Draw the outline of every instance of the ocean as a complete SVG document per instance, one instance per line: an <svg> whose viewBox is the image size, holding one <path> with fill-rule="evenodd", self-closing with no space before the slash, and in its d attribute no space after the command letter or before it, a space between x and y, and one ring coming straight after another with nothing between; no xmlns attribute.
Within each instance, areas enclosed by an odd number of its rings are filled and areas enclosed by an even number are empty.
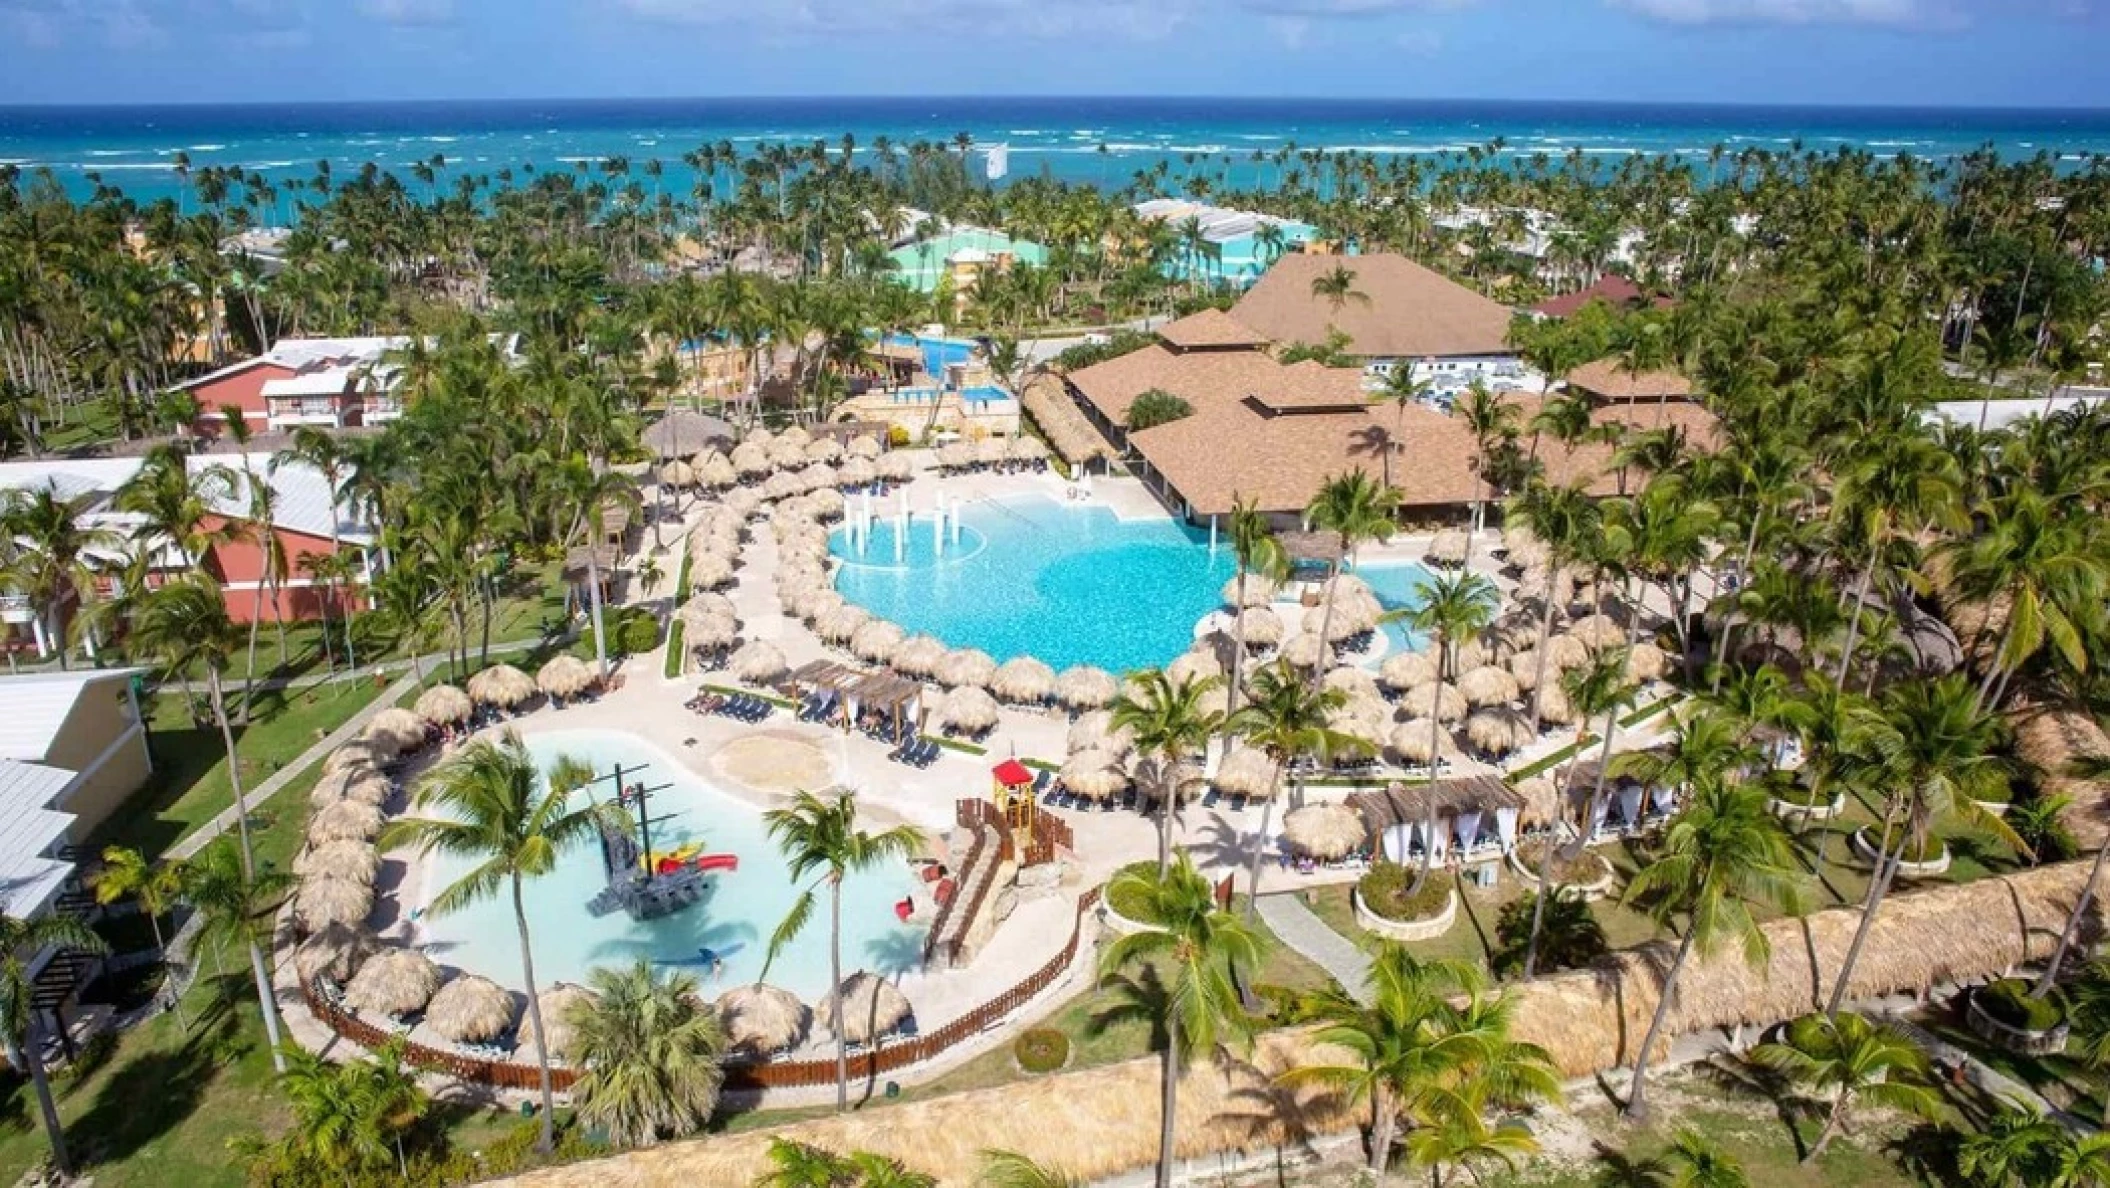
<svg viewBox="0 0 2110 1188"><path fill-rule="evenodd" d="M1281 168L1253 158L1288 146L1394 154L1457 152L1501 139L1505 155L1583 153L1609 162L1636 152L1702 159L1717 144L1728 149L1857 146L1878 153L1946 159L1990 143L2009 158L2052 152L2070 169L2091 153L2110 153L2110 111L1780 107L1467 101L1136 98L958 98L651 100L62 107L0 107L0 163L51 171L72 194L92 193L96 178L144 202L177 193L176 153L186 154L192 166L239 167L281 184L308 178L325 158L340 178L369 163L405 176L412 164L445 157L445 179L532 164L544 171L625 156L641 182L643 162L658 158L666 170L658 185L685 194L694 180L680 156L704 144L723 141L745 151L761 143L826 141L837 150L847 133L868 161L875 140L952 142L963 131L979 146L1008 145L1009 177L1045 176L1115 186L1164 161L1173 179L1203 168L1235 185L1272 184Z"/></svg>

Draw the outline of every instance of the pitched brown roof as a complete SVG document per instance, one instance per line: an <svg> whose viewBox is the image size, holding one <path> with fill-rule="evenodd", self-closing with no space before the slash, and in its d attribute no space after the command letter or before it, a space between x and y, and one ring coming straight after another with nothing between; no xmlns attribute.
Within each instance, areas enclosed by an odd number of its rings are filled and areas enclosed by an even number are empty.
<svg viewBox="0 0 2110 1188"><path fill-rule="evenodd" d="M1634 374L1624 369L1616 359L1603 359L1578 367L1567 375L1566 383L1603 400L1622 401L1690 398L1694 393L1694 386L1684 375L1671 370L1651 370Z"/></svg>
<svg viewBox="0 0 2110 1188"><path fill-rule="evenodd" d="M1365 357L1403 358L1511 353L1506 341L1512 314L1508 308L1398 254L1334 256L1291 253L1278 260L1232 309L1231 318L1278 343L1322 343L1335 328L1349 336L1349 353ZM1354 289L1368 300L1348 300L1336 307L1330 299L1313 295L1312 283L1337 267L1346 268L1354 277Z"/></svg>
<svg viewBox="0 0 2110 1188"><path fill-rule="evenodd" d="M1260 351L1212 351L1180 353L1158 343L1070 374L1069 383L1110 422L1125 426L1130 405L1143 392L1159 388L1185 400L1191 407L1222 399L1260 401L1269 412L1304 408L1351 408L1369 403L1362 390L1359 370L1328 368L1311 360L1287 367Z"/></svg>
<svg viewBox="0 0 2110 1188"><path fill-rule="evenodd" d="M1266 345L1267 339L1221 310L1211 308L1180 318L1161 327L1157 334L1166 344L1181 350L1252 348Z"/></svg>
<svg viewBox="0 0 2110 1188"><path fill-rule="evenodd" d="M1584 289L1550 298L1533 307L1533 312L1549 318L1565 318L1575 314L1592 301L1602 301L1616 308L1625 308L1640 305L1652 305L1659 309L1675 304L1667 296L1647 294L1631 280L1615 274L1606 274Z"/></svg>

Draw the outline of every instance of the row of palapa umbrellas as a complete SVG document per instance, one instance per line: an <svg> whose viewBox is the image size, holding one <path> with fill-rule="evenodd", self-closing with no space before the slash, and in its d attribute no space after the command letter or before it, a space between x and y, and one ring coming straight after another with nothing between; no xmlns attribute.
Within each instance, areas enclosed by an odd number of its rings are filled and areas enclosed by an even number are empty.
<svg viewBox="0 0 2110 1188"><path fill-rule="evenodd" d="M421 951L386 943L367 927L382 861L375 844L395 788L386 766L425 744L428 726L456 723L468 718L478 702L511 709L541 692L567 697L585 687L568 667L545 668L537 679L501 664L473 675L465 691L444 684L421 693L413 709L384 709L355 740L333 751L311 796L317 809L309 823L306 846L293 864L299 880L291 911L308 937L294 950L295 969L305 985L326 978L342 986L342 1003L355 1010L396 1018L422 1013L424 1026L442 1041L484 1045L520 1030L519 1052L532 1053L539 1042L531 1015L521 1009L520 996L479 975L444 970ZM800 1044L814 1023L834 1032L833 998L821 1002L817 1018L796 996L780 988L759 984L734 987L714 1004L736 1050L759 1057ZM896 1027L911 1011L904 995L883 979L861 971L843 983L846 1035L858 1043ZM578 1003L594 997L587 988L561 983L539 996L553 1058L568 1058L573 1030L568 1018ZM592 672L577 664L588 683Z"/></svg>
<svg viewBox="0 0 2110 1188"><path fill-rule="evenodd" d="M686 459L663 463L657 474L662 485L726 491L730 502L745 514L752 514L759 500L774 500L815 490L863 486L879 480L906 481L912 474L912 461L905 455L887 453L878 439L870 434L857 435L844 444L831 437L816 438L796 425L773 434L765 429L752 432L728 453L711 448Z"/></svg>

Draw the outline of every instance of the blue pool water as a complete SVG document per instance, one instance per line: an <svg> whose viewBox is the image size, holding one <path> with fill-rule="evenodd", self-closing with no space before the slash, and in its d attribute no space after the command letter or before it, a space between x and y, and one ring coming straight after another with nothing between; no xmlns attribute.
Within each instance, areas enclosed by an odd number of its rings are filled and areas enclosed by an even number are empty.
<svg viewBox="0 0 2110 1188"><path fill-rule="evenodd" d="M1366 581L1381 605L1389 611L1418 605L1422 598L1422 592L1430 576L1426 568L1415 562L1368 564L1356 567L1354 572ZM1405 623L1395 621L1382 624L1381 629L1389 639L1389 650L1419 650L1424 640Z"/></svg>
<svg viewBox="0 0 2110 1188"><path fill-rule="evenodd" d="M780 853L766 835L760 809L719 790L636 736L608 731L567 731L528 737L527 746L545 770L560 754L581 758L606 775L618 761L628 770L648 764L642 777L649 786L671 785L653 797L655 813L674 817L652 829L655 852L697 843L710 853L735 853L740 869L714 875L712 891L698 906L646 924L619 913L595 919L585 903L606 884L597 842L590 840L563 853L552 873L524 884L538 983L581 982L593 967L625 965L639 958L683 965L703 982L708 996L760 976L768 940L801 889L792 883ZM924 930L899 924L892 906L905 895L925 893L905 863L851 876L844 883L842 956L846 974L862 968L890 974L914 969L919 963ZM501 894L451 916L422 918L435 961L485 975L516 989L523 985L518 943L509 896ZM768 980L812 1001L829 990L828 921L824 888L819 911L769 970ZM418 905L470 868L467 860L434 854ZM715 982L698 953L706 948L723 957L725 970ZM605 783L595 789L602 800L610 794Z"/></svg>
<svg viewBox="0 0 2110 1188"><path fill-rule="evenodd" d="M885 342L894 346L913 345L919 347L923 354L925 371L932 376L943 380L945 365L967 363L976 346L970 341L894 334L886 336Z"/></svg>
<svg viewBox="0 0 2110 1188"><path fill-rule="evenodd" d="M960 394L963 399L970 402L986 402L1008 400L1011 395L1000 387L986 385L963 388Z"/></svg>
<svg viewBox="0 0 2110 1188"><path fill-rule="evenodd" d="M1116 673L1164 664L1189 647L1196 621L1218 607L1221 587L1236 567L1228 546L1209 552L1206 534L1169 519L1123 522L1105 508L1066 505L1049 498L1032 496L970 504L964 511L960 544L936 553L928 516L912 520L902 562L896 566L893 522L882 516L862 557L850 551L846 530L835 533L832 550L845 561L835 583L846 598L911 631L930 633L951 646L980 648L999 660L1030 654L1058 668L1089 663Z"/></svg>

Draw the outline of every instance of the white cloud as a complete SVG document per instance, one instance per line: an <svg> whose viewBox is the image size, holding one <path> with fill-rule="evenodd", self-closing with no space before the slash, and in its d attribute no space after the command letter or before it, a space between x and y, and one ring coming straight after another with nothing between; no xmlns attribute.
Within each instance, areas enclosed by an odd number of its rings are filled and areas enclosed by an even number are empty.
<svg viewBox="0 0 2110 1188"><path fill-rule="evenodd" d="M1912 28L1949 25L1962 19L1958 9L1946 0L1608 0L1612 5L1652 19L1683 25L1757 24L1815 25L1820 24Z"/></svg>
<svg viewBox="0 0 2110 1188"><path fill-rule="evenodd" d="M358 0L357 9L364 16L385 23L395 25L439 25L451 23L454 17L453 0Z"/></svg>

